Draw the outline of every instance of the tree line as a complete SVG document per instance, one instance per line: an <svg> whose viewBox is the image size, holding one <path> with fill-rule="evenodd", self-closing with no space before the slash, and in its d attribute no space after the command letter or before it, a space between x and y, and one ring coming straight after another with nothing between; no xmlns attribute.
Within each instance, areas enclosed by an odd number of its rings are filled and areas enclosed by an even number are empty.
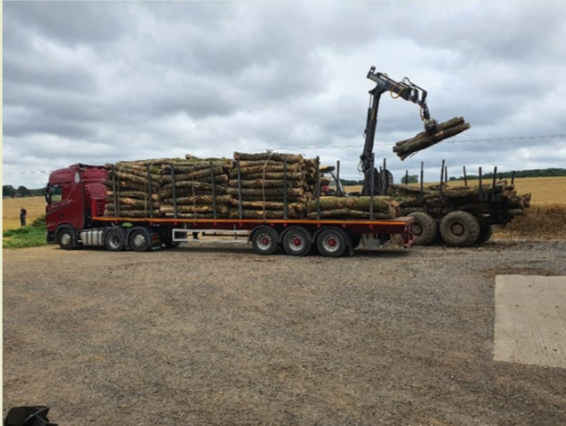
<svg viewBox="0 0 566 426"><path fill-rule="evenodd" d="M45 195L45 188L29 189L24 186L20 186L16 188L11 185L3 185L3 197L13 197L17 194L22 197L42 196Z"/></svg>

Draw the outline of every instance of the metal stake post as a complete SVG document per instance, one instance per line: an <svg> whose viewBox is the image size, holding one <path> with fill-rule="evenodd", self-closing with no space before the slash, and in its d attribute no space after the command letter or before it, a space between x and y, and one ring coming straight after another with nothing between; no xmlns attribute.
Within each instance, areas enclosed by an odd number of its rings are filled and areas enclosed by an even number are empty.
<svg viewBox="0 0 566 426"><path fill-rule="evenodd" d="M421 162L420 177L420 191L419 202L421 202L422 203L424 199L424 162Z"/></svg>
<svg viewBox="0 0 566 426"><path fill-rule="evenodd" d="M338 196L344 196L344 195L341 188L340 177L340 162L338 159L336 167L336 178L337 192Z"/></svg>
<svg viewBox="0 0 566 426"><path fill-rule="evenodd" d="M241 173L240 160L237 160L237 169L238 189L238 201L239 219L242 219L243 212L242 211L242 196L241 177Z"/></svg>
<svg viewBox="0 0 566 426"><path fill-rule="evenodd" d="M112 166L112 177L113 193L114 209L115 217L118 217L118 203L117 188L115 172L115 168L116 167Z"/></svg>
<svg viewBox="0 0 566 426"><path fill-rule="evenodd" d="M469 186L468 185L467 179L466 166L463 166L463 170L464 180L465 186Z"/></svg>
<svg viewBox="0 0 566 426"><path fill-rule="evenodd" d="M371 163L371 167L370 171L371 175L370 182L370 206L369 210L370 216L370 220L373 220L373 201L375 186L374 174L375 168L374 162L375 160L375 156L373 152L372 154Z"/></svg>
<svg viewBox="0 0 566 426"><path fill-rule="evenodd" d="M287 219L288 213L288 208L287 183L287 159L285 156L284 161L284 211L284 219Z"/></svg>
<svg viewBox="0 0 566 426"><path fill-rule="evenodd" d="M445 160L443 158L442 162L440 180L440 199L442 203L443 201L443 180L445 164Z"/></svg>
<svg viewBox="0 0 566 426"><path fill-rule="evenodd" d="M178 216L177 206L176 187L175 175L172 163L170 166L171 170L172 188L173 205L174 209L174 218L177 218Z"/></svg>
<svg viewBox="0 0 566 426"><path fill-rule="evenodd" d="M153 208L152 189L152 181L151 176L150 167L148 164L147 169L148 189L149 200L150 206L150 218L153 218Z"/></svg>
<svg viewBox="0 0 566 426"><path fill-rule="evenodd" d="M479 170L479 189L478 187L479 193L479 200L482 201L483 201L483 196L482 179L482 168L480 165Z"/></svg>
<svg viewBox="0 0 566 426"><path fill-rule="evenodd" d="M318 156L316 158L316 175L317 181L316 200L317 216L317 220L320 220L320 198L321 194L320 175L320 160Z"/></svg>
<svg viewBox="0 0 566 426"><path fill-rule="evenodd" d="M515 172L513 169L511 179L511 184L514 185L515 176Z"/></svg>
<svg viewBox="0 0 566 426"><path fill-rule="evenodd" d="M217 209L215 191L214 173L213 170L213 163L211 159L209 163L210 167L211 186L212 188L212 199L214 214L213 212L214 218L215 219L217 219Z"/></svg>

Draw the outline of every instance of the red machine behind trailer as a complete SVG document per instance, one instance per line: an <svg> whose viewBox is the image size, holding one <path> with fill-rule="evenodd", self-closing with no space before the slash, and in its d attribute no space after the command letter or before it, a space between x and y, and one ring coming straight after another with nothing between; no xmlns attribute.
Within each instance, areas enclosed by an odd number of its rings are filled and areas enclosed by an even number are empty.
<svg viewBox="0 0 566 426"><path fill-rule="evenodd" d="M403 217L390 220L325 220L303 219L212 219L104 217L103 213L107 201L105 181L109 175L104 167L76 164L67 168L54 171L50 175L46 193L46 210L47 242L59 244L63 249L73 249L84 246L105 247L111 251L133 250L138 251L156 250L162 247L175 247L180 242L186 242L188 232L222 232L226 235L243 235L248 237L256 253L265 255L274 253L281 245L289 255L305 256L316 246L322 255L333 257L351 255L362 240L366 246L376 246L390 239L390 235L399 234L406 249L413 244L413 218Z"/></svg>

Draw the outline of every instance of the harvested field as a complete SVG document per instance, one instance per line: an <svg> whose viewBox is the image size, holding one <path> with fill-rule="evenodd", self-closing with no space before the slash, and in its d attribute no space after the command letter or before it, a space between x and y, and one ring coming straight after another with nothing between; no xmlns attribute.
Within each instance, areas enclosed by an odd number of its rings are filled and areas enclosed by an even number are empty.
<svg viewBox="0 0 566 426"><path fill-rule="evenodd" d="M407 250L360 251L355 258L328 259L319 257L256 256L249 246L184 246L174 250L146 253L87 250L67 252L53 246L4 252L4 352L3 375L4 415L10 406L33 403L52 406L51 418L63 425L150 425L181 424L204 425L337 425L401 425L562 425L566 423L566 369L493 361L494 283L497 274L565 275L566 242L501 241L463 250L430 247Z"/></svg>
<svg viewBox="0 0 566 426"><path fill-rule="evenodd" d="M33 197L15 198L3 199L3 230L11 229L20 227L19 213L22 206L27 210L27 223L29 224L38 217L44 215L46 202L44 197L38 196L40 197Z"/></svg>

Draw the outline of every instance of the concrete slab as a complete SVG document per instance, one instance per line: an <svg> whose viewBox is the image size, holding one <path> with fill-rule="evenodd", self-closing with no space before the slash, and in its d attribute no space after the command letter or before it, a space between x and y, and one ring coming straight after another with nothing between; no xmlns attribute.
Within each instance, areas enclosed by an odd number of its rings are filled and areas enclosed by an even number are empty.
<svg viewBox="0 0 566 426"><path fill-rule="evenodd" d="M517 275L497 275L495 285L495 311L494 360L554 367L566 368L566 277L531 276Z"/></svg>

